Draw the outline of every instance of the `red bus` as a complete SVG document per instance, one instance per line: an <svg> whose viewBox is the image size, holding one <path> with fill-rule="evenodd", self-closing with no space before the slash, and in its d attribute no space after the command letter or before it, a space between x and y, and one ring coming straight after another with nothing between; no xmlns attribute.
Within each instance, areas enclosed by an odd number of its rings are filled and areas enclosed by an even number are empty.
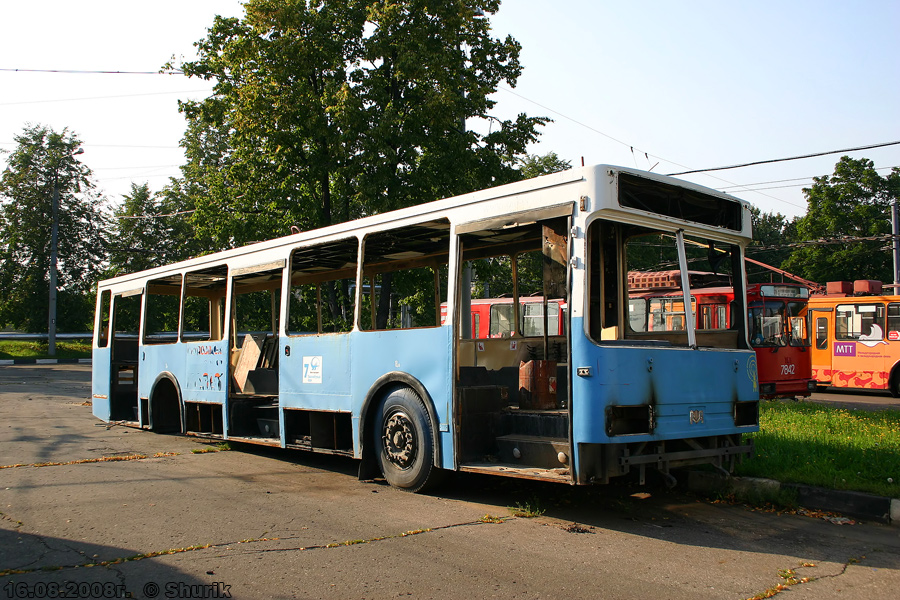
<svg viewBox="0 0 900 600"><path fill-rule="evenodd" d="M518 314L519 328L513 325L516 321L514 304L511 297L471 299L471 312L472 316L471 329L472 339L480 339L509 337L515 333L527 336L542 336L544 331L544 306L543 297L520 297ZM564 300L556 299L547 301L547 333L552 336L566 334L565 324L568 308ZM441 306L441 324L446 322L446 303Z"/></svg>
<svg viewBox="0 0 900 600"><path fill-rule="evenodd" d="M809 289L801 284L781 283L777 284L749 284L747 293L750 342L757 354L761 398L808 397L816 388L816 380L812 378L811 342L809 332Z"/></svg>
<svg viewBox="0 0 900 600"><path fill-rule="evenodd" d="M750 284L747 293L750 345L756 350L760 397L764 399L779 398L808 397L816 388L816 382L812 377L808 313L809 289L801 284L781 283L777 284ZM665 291L678 285L679 271L629 274L630 303L629 307L630 327L636 331L682 330L685 325L684 301L680 292ZM733 288L711 273L690 272L692 295L692 307L698 335L698 344L703 345L702 332L737 328L732 326ZM705 284L710 287L698 287Z"/></svg>

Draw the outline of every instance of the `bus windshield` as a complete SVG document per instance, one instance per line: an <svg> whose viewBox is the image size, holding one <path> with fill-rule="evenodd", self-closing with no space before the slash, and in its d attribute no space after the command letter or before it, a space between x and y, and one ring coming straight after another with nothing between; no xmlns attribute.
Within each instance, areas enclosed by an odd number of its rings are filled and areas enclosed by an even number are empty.
<svg viewBox="0 0 900 600"><path fill-rule="evenodd" d="M589 312L592 339L600 343L616 340L629 340L635 343L661 343L679 346L734 348L745 347L742 318L729 323L728 313L743 314L743 305L735 312L731 305L735 298L732 274L742 269L741 248L709 239L635 226L618 225L596 220L589 231L593 250L590 281L595 282L592 300L596 299ZM615 255L616 239L621 241L627 272L620 273L618 264L607 258ZM621 315L617 307L618 297L623 299Z"/></svg>
<svg viewBox="0 0 900 600"><path fill-rule="evenodd" d="M810 344L807 325L807 306L805 302L779 299L766 299L761 301L756 301L749 304L749 321L751 345L755 347L800 346L806 346Z"/></svg>

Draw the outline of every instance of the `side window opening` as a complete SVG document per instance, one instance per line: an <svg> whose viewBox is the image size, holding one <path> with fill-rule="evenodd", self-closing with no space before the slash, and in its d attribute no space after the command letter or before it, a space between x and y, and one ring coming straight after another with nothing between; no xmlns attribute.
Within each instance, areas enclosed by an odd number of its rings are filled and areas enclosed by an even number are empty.
<svg viewBox="0 0 900 600"><path fill-rule="evenodd" d="M881 304L843 304L836 307L835 312L836 340L884 340L885 312L885 306Z"/></svg>
<svg viewBox="0 0 900 600"><path fill-rule="evenodd" d="M143 344L168 344L178 342L178 327L180 315L182 276L178 274L164 278L152 280L147 283Z"/></svg>
<svg viewBox="0 0 900 600"><path fill-rule="evenodd" d="M364 254L360 315L360 327L364 330L404 329L440 326L442 302L446 300L449 272L450 223L445 219L369 234L364 240Z"/></svg>
<svg viewBox="0 0 900 600"><path fill-rule="evenodd" d="M900 303L889 303L887 309L887 331L888 339L895 340L900 339Z"/></svg>
<svg viewBox="0 0 900 600"><path fill-rule="evenodd" d="M350 238L320 245L298 248L293 251L290 261L291 280L286 332L291 336L330 333L345 333L351 331L354 325L358 239Z"/></svg>
<svg viewBox="0 0 900 600"><path fill-rule="evenodd" d="M227 265L222 265L207 269L186 273L185 278L182 323L182 341L190 342L205 341L217 341L223 339L225 318L225 299L227 283Z"/></svg>
<svg viewBox="0 0 900 600"><path fill-rule="evenodd" d="M470 289L462 291L480 302L479 306L489 306L487 338L531 337L554 336L566 332L559 315L566 314L567 256L566 219L558 218L502 230L471 233L463 236L464 266L471 274ZM470 338L479 338L479 331L472 331ZM464 329L460 328L461 335L465 335Z"/></svg>
<svg viewBox="0 0 900 600"><path fill-rule="evenodd" d="M109 342L109 338L111 298L111 291L105 290L98 294L98 318L96 326L95 341L96 347L101 348L107 347Z"/></svg>

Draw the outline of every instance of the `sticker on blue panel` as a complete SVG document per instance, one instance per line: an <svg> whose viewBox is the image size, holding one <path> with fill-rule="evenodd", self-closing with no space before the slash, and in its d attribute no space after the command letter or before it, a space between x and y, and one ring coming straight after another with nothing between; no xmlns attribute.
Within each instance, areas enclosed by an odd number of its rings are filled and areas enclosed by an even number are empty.
<svg viewBox="0 0 900 600"><path fill-rule="evenodd" d="M302 383L307 384L322 384L322 356L303 356L303 368Z"/></svg>
<svg viewBox="0 0 900 600"><path fill-rule="evenodd" d="M753 389L755 393L758 388L758 375L757 364L755 355L750 356L747 364L747 375L752 383Z"/></svg>

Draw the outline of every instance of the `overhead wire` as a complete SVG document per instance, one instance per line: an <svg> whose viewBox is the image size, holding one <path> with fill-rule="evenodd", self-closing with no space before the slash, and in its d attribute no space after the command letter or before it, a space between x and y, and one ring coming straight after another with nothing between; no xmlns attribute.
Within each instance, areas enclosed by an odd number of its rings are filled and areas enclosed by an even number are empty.
<svg viewBox="0 0 900 600"><path fill-rule="evenodd" d="M810 185L813 178L819 176L810 176L797 178L767 181L730 186L720 187L718 191L726 191L733 188L746 188L750 186L764 185L780 183L786 183L800 181L805 182L789 186L779 186L782 187L793 187L805 185ZM900 166L890 166L888 167L877 167L873 169L876 171L885 171L900 168ZM763 189L778 189L776 188L760 188Z"/></svg>
<svg viewBox="0 0 900 600"><path fill-rule="evenodd" d="M722 190L739 190L758 193L769 198L801 208L806 208L793 202L762 193L762 190L795 187L801 184L754 189L748 186L761 184L737 184L710 174L710 172L817 157L846 152L851 152L897 145L900 141L893 141L850 148L805 154L796 156L762 160L733 165L681 171L669 174L669 176L676 176L701 173L728 184ZM605 132L522 95L505 86L498 86L499 89L522 99L621 145L628 147L637 165L635 150L644 155L649 164L651 156L662 161L687 169L685 165L638 148ZM0 68L0 72L13 72L71 74L136 75L174 75L183 74L182 70L146 71L97 70L71 69L44 69ZM0 107L21 104L107 99L172 94L205 92L209 90L182 90L184 91L163 92L50 100L43 100L8 103L0 103ZM776 181L771 183L795 181L800 179ZM151 147L149 146L117 146L122 147Z"/></svg>
<svg viewBox="0 0 900 600"><path fill-rule="evenodd" d="M893 141L844 149L821 152L775 159L769 159L734 165L692 170L667 174L670 176L677 176L698 173L706 173L713 171L726 170L788 161L797 160L848 152L852 152L896 145L900 145L900 141Z"/></svg>
<svg viewBox="0 0 900 600"><path fill-rule="evenodd" d="M515 92L504 86L498 86L498 89L520 98L545 110L552 112L560 117L587 129L615 142L629 148L633 154L635 149L644 154L648 159L648 163L650 156L673 165L687 169L688 167L677 162L655 154L636 148L632 145L591 126ZM764 193L760 191L755 192L776 201L785 203L805 210L805 206ZM714 175L706 174L707 176L735 187L744 187L733 182ZM756 190L744 190L751 192ZM657 162L653 167L660 163Z"/></svg>
<svg viewBox="0 0 900 600"><path fill-rule="evenodd" d="M0 72L17 72L40 73L69 74L105 74L128 75L164 75L183 74L183 71L174 69L161 71L130 71L108 70L89 70L67 69L39 69L17 68L0 68Z"/></svg>

